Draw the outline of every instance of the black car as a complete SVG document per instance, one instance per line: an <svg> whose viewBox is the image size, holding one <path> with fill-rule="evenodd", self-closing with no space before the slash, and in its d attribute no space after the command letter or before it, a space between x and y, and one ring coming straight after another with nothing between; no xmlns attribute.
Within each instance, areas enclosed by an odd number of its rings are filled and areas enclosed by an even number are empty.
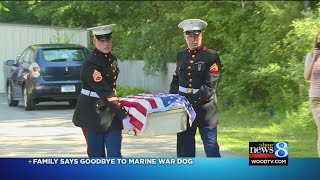
<svg viewBox="0 0 320 180"><path fill-rule="evenodd" d="M80 74L80 70L83 63L89 53L88 49L82 46L73 44L36 44L27 47L17 59L16 61L12 60L6 61L6 66L10 68L6 83L7 90L8 104L10 106L18 106L19 101L23 101L25 110L34 110L37 103L44 101L68 101L70 105L75 106L81 89Z"/></svg>

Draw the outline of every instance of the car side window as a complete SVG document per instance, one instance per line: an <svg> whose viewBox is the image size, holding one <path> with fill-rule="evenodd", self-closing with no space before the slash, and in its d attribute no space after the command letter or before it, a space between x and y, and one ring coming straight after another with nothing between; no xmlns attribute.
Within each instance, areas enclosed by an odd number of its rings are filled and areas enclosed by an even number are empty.
<svg viewBox="0 0 320 180"><path fill-rule="evenodd" d="M27 53L27 50L28 49L24 50L20 57L17 59L17 64L22 63L23 63L25 57Z"/></svg>
<svg viewBox="0 0 320 180"><path fill-rule="evenodd" d="M32 62L33 58L32 60L33 56L33 51L30 49L28 49L26 55L23 60L25 62L23 63L28 63L28 64Z"/></svg>
<svg viewBox="0 0 320 180"><path fill-rule="evenodd" d="M30 50L30 55L28 61L28 63L33 63L35 58L35 54L33 50Z"/></svg>

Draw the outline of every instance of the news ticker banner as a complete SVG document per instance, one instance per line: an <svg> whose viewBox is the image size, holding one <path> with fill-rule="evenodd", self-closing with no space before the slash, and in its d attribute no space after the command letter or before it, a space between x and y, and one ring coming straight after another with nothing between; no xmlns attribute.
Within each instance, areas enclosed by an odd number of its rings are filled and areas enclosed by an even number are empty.
<svg viewBox="0 0 320 180"><path fill-rule="evenodd" d="M69 179L78 178L101 179L121 179L125 178L136 179L146 178L159 179L197 179L201 178L201 180L210 179L280 179L284 178L301 179L313 179L317 177L320 165L320 159L304 158L289 158L290 162L287 166L253 166L248 163L248 158L123 158L119 159L97 158L6 158L0 158L1 171L0 175L1 179Z"/></svg>

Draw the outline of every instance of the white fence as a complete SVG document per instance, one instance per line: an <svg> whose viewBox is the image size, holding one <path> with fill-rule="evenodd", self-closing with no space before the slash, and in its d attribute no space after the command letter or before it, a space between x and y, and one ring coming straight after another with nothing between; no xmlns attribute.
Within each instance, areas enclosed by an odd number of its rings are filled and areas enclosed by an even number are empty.
<svg viewBox="0 0 320 180"><path fill-rule="evenodd" d="M28 25L24 24L20 24L0 23L0 71L0 93L5 92L4 81L3 68L3 64L6 60L10 59L15 60L18 55L28 46L32 44L46 44L58 42L68 42L82 45L87 47L88 41L88 33L85 29L65 28L61 28L48 26Z"/></svg>
<svg viewBox="0 0 320 180"><path fill-rule="evenodd" d="M175 67L175 63L171 63L167 64L168 69L167 73L161 72L156 73L156 75L147 75L145 74L143 69L144 65L144 61L140 60L138 60L133 61L122 61L118 62L120 70L120 73L117 82L117 84L121 86L140 87L146 90L152 91L155 92L169 92L169 89L172 78L173 73L174 75Z"/></svg>
<svg viewBox="0 0 320 180"><path fill-rule="evenodd" d="M62 28L43 26L19 24L0 23L0 41L1 39L0 48L0 77L0 93L4 93L5 89L4 85L3 64L6 60L10 59L14 60L26 47L32 44L52 43L58 41L66 41L87 47L89 33L84 29ZM169 63L167 73L161 72L156 73L156 75L146 75L143 69L144 65L144 61L140 60L133 61L119 61L120 74L117 83L122 86L139 87L143 88L143 89L155 92L168 92L169 88L175 68L175 63Z"/></svg>

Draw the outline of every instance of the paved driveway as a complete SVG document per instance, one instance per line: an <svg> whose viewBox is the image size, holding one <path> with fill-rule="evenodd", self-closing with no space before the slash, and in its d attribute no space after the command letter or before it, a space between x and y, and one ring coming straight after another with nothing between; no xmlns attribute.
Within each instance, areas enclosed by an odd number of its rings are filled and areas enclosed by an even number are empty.
<svg viewBox="0 0 320 180"><path fill-rule="evenodd" d="M7 104L5 94L0 94L0 157L87 157L86 152L86 144L80 128L74 126L71 121L73 110L67 103L59 102L40 103L35 111L25 111L21 104L17 107L9 107ZM123 134L122 153L124 157L176 157L175 151L176 149L176 135L166 135L151 137L143 137ZM198 139L197 148L197 157L205 157L202 145ZM223 146L221 152L223 157L238 157L238 155L233 154L223 149Z"/></svg>

